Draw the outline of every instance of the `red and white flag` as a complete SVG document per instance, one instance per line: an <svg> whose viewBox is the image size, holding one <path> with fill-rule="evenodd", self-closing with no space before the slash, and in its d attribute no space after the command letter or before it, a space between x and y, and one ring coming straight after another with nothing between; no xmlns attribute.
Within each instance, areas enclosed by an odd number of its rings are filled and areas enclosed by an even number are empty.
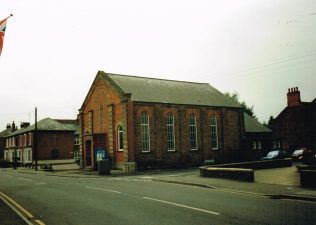
<svg viewBox="0 0 316 225"><path fill-rule="evenodd" d="M3 44L5 32L6 29L7 19L13 15L11 13L11 15L3 20L0 21L0 55L1 55Z"/></svg>

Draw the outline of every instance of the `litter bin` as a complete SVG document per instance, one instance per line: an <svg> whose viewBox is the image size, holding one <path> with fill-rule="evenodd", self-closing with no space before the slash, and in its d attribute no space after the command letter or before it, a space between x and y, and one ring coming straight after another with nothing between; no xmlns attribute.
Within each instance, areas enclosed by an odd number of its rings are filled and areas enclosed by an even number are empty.
<svg viewBox="0 0 316 225"><path fill-rule="evenodd" d="M110 167L111 169L110 160L108 159L101 159L103 160L99 160L98 163L98 171L99 175L110 175Z"/></svg>

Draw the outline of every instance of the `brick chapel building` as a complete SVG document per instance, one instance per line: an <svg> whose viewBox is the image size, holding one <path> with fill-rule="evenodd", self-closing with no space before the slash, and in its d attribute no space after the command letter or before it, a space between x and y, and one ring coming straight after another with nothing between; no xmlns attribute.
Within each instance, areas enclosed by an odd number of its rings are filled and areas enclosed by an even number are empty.
<svg viewBox="0 0 316 225"><path fill-rule="evenodd" d="M112 161L112 167L127 170L153 168L182 167L202 165L206 159L214 159L218 162L225 161L233 161L237 159L241 140L245 133L243 111L239 104L226 96L207 83L198 83L178 81L112 74L99 71L96 76L80 110L79 117L80 143L82 154L82 167L95 169L97 165L96 158L96 150L105 148L107 157Z"/></svg>
<svg viewBox="0 0 316 225"><path fill-rule="evenodd" d="M312 150L316 150L316 98L311 102L305 102L301 101L300 92L298 87L288 89L287 97L287 107L283 109L277 117L273 120L271 125L272 127L274 137L281 140L280 147L292 153L295 149L303 148L307 148Z"/></svg>

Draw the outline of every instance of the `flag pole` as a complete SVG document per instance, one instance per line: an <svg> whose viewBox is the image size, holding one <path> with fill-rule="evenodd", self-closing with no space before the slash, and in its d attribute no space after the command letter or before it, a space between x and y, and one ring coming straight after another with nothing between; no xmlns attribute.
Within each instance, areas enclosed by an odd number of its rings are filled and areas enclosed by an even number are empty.
<svg viewBox="0 0 316 225"><path fill-rule="evenodd" d="M7 20L8 18L13 17L13 14L10 14L9 16L2 20L3 21Z"/></svg>

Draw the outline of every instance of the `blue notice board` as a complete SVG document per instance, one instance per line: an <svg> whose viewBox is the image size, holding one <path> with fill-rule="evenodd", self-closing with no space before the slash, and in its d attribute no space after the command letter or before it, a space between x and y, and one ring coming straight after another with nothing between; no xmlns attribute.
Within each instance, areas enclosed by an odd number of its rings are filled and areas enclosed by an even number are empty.
<svg viewBox="0 0 316 225"><path fill-rule="evenodd" d="M97 148L95 152L96 152L96 161L99 161L103 159L106 159L106 150L101 148Z"/></svg>

